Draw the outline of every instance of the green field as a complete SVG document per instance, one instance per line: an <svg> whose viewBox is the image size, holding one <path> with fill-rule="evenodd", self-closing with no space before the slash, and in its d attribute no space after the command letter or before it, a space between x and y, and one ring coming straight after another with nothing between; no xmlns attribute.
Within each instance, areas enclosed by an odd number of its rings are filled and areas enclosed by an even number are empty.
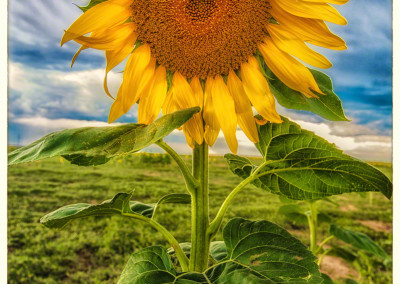
<svg viewBox="0 0 400 284"><path fill-rule="evenodd" d="M144 247L156 244L168 245L163 237L157 232L143 224L119 217L93 217L89 219L75 221L61 230L48 229L39 224L40 217L64 205L74 203L96 203L112 198L116 193L134 191L134 199L147 203L155 202L164 195L170 193L185 193L185 188L176 165L161 155L137 154L121 159L115 159L105 165L96 167L81 167L70 165L67 161L57 158L9 167L8 174L8 283L115 283L130 254ZM355 194L331 197L338 205L323 202L323 211L333 218L341 226L367 234L391 255L392 243L392 202L379 193L373 193L372 199ZM225 222L230 218L238 216L250 219L264 219L278 223L308 245L308 226L293 224L276 213L280 203L278 197L253 186L249 187L239 195L228 211ZM210 213L213 217L227 194L241 181L229 171L223 157L210 157ZM157 220L168 228L180 242L190 241L190 205L169 205L161 206ZM333 257L327 257L322 264L322 269L336 279L343 278L356 273L352 267ZM391 272L378 264L374 269L376 283L391 283ZM376 163L375 165L391 178L392 169L390 164ZM319 230L321 234L320 239L327 234L328 224L321 224ZM189 164L192 157L184 156L185 161ZM222 239L220 233L216 239Z"/></svg>

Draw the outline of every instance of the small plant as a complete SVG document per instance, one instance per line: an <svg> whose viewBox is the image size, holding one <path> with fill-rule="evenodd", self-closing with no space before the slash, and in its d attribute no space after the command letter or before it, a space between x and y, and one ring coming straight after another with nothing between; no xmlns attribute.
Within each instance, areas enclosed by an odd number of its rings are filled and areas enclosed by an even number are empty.
<svg viewBox="0 0 400 284"><path fill-rule="evenodd" d="M310 244L309 248L318 258L318 264L319 266L326 255L333 255L341 258L355 267L359 274L358 282L371 284L377 282L374 282L373 268L378 265L385 266L391 266L392 261L389 255L377 244L365 234L340 227L333 223L331 218L320 210L321 204L326 203L330 203L339 206L328 198L318 199L302 202L296 202L292 200L281 198L281 200L284 204L279 208L278 212L283 215L289 220L297 224L308 224L310 236ZM318 229L323 221L329 223L329 233L327 237L318 244L317 236ZM334 238L348 244L345 247L341 246L331 245L327 247Z"/></svg>

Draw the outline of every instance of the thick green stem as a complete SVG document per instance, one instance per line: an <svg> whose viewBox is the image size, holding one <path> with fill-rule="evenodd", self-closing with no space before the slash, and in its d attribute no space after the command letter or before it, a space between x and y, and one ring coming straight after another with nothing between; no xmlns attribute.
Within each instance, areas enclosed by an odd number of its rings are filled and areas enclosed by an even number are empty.
<svg viewBox="0 0 400 284"><path fill-rule="evenodd" d="M309 201L310 211L308 215L307 213L308 225L309 223L310 237L310 249L315 255L318 249L317 242L317 219L318 213L315 206L315 201Z"/></svg>
<svg viewBox="0 0 400 284"><path fill-rule="evenodd" d="M264 162L264 163L260 165L257 169L252 172L250 176L245 179L233 190L230 193L224 201L219 210L216 216L210 225L209 232L211 238L217 233L221 225L224 216L229 206L238 193L248 184L252 182L256 177L260 170L264 169L262 168L269 162Z"/></svg>
<svg viewBox="0 0 400 284"><path fill-rule="evenodd" d="M175 161L179 167L185 180L186 186L188 190L190 193L194 191L194 189L198 187L199 186L199 182L195 179L187 166L183 160L180 155L179 155L167 144L164 141L160 140L156 142L156 144L168 153Z"/></svg>
<svg viewBox="0 0 400 284"><path fill-rule="evenodd" d="M167 229L157 222L153 220L143 216L136 214L126 213L122 213L122 215L148 223L150 225L158 231L163 234L174 250L181 266L182 270L182 271L186 272L189 268L188 266L189 260L179 245L179 243L175 238Z"/></svg>
<svg viewBox="0 0 400 284"><path fill-rule="evenodd" d="M209 202L208 179L208 145L204 143L200 145L196 144L193 153L193 176L199 181L199 185L192 193L192 225L191 248L189 267L190 271L202 272L206 270L208 266L208 261L210 242L210 237L208 233L209 221Z"/></svg>

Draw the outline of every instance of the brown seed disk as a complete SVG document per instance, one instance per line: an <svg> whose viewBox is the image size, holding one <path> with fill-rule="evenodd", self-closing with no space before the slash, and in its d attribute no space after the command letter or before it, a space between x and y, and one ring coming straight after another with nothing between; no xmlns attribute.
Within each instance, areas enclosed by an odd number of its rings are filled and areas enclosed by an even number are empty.
<svg viewBox="0 0 400 284"><path fill-rule="evenodd" d="M178 71L188 78L196 76L203 78L219 74L227 75L230 69L239 69L241 63L247 61L248 57L256 52L257 45L264 38L267 33L266 27L271 17L269 13L270 5L267 0L132 0L132 20L137 25L138 39L143 43L150 44L152 55L156 58L157 62L172 71Z"/></svg>

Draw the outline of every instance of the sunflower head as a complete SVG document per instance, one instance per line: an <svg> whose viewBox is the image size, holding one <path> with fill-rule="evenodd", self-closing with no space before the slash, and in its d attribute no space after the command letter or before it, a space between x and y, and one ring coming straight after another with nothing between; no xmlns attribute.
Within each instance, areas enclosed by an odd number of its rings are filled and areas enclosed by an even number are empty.
<svg viewBox="0 0 400 284"><path fill-rule="evenodd" d="M212 147L221 129L232 152L237 152L236 128L238 124L251 141L258 142L256 123L282 122L275 108L275 100L260 64L265 64L285 85L309 98L323 95L310 71L299 60L320 68L328 68L332 65L325 57L311 49L306 43L342 51L346 46L344 41L330 32L324 21L328 21L338 24L346 24L346 20L328 3L345 4L346 0L157 0L112 0L92 1L83 15L76 20L64 34L62 44L72 39L82 45L73 59L84 49L93 48L105 51L107 63L104 85L106 93L111 96L107 87L107 73L128 57L122 82L110 111L109 122L116 120L130 109L132 105L139 101L138 123L151 124L161 111L165 113L200 105L202 112L196 115L182 127L190 147L205 140ZM253 115L253 107L263 119L258 121Z"/></svg>

